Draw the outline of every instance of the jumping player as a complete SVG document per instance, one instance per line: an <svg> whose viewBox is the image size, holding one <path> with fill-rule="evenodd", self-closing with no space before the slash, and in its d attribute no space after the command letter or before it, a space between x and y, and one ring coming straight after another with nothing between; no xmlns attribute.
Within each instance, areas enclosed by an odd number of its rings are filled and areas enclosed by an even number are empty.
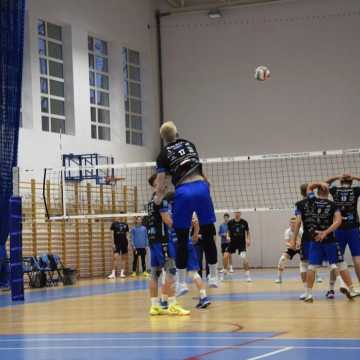
<svg viewBox="0 0 360 360"><path fill-rule="evenodd" d="M330 186L330 192L336 205L340 209L342 217L342 225L336 230L335 235L341 250L343 256L347 245L348 245L352 256L356 274L359 282L360 282L360 246L359 223L359 218L357 206L360 195L360 186L352 186L354 180L360 181L360 177L353 176L349 174L345 174L343 175L330 178L326 181ZM331 186L336 180L340 180L340 186Z"/></svg>
<svg viewBox="0 0 360 360"><path fill-rule="evenodd" d="M305 302L313 302L312 290L315 279L315 271L322 263L324 259L328 261L331 267L339 272L349 290L345 287L340 289L343 294L347 296L350 300L357 295L353 288L350 274L344 261L334 235L334 231L340 226L342 221L341 214L334 202L328 200L329 191L327 183L311 183L308 187L308 197L304 204L303 209L297 209L298 218L300 221L302 216L304 220L303 226L311 237L309 248L309 264L306 277L307 283ZM290 245L295 248L295 240L299 229L298 225L300 222L299 220L294 230L294 235ZM317 188L318 197L312 192Z"/></svg>
<svg viewBox="0 0 360 360"><path fill-rule="evenodd" d="M122 266L120 276L121 278L125 278L129 270L128 242L127 233L128 235L129 229L128 224L124 222L120 221L114 221L111 226L110 230L114 231L113 232L113 237L114 241L113 248L113 262L112 271L108 278L109 279L116 279L116 270L118 263L121 257Z"/></svg>
<svg viewBox="0 0 360 360"><path fill-rule="evenodd" d="M249 263L247 257L247 249L251 244L251 238L249 228L247 221L241 218L241 212L237 211L235 214L235 218L228 222L228 233L230 238L230 242L228 246L225 250L224 263L224 273L227 274L227 272L230 255L235 253L237 251L243 261L243 264L247 280L247 282L251 282L250 271Z"/></svg>
<svg viewBox="0 0 360 360"><path fill-rule="evenodd" d="M295 255L300 254L301 240L303 235L303 231L301 228L296 238L296 245L295 249L291 248L290 241L292 240L296 223L296 218L295 216L290 219L289 229L288 227L285 231L284 238L287 248L282 254L279 260L278 265L278 276L275 282L281 285L282 281L282 275L285 268L286 264L289 260L292 260Z"/></svg>
<svg viewBox="0 0 360 360"><path fill-rule="evenodd" d="M148 204L148 217L147 221L148 227L147 229L151 256L151 277L149 283L149 289L151 301L150 315L161 315L165 314L174 315L189 315L190 311L184 309L177 303L175 293L175 278L176 274L175 259L175 249L172 242L169 242L168 231L167 226L172 227L172 220L169 214L168 202L164 199L157 205L154 200L154 194L151 200ZM160 300L158 296L159 278L162 273L162 269L165 269L166 274L162 291L168 298L168 309L164 309L160 304ZM149 183L153 188L156 187L156 173L149 178Z"/></svg>
<svg viewBox="0 0 360 360"><path fill-rule="evenodd" d="M193 213L196 212L199 219L204 249L210 272L209 279L209 286L213 287L217 287L217 250L215 242L213 240L213 229L216 219L212 200L210 195L209 184L204 176L198 153L194 144L187 140L183 139L177 137L177 128L173 122L165 122L160 129L160 134L165 143L164 147L161 151L157 159L157 184L154 200L159 205L165 194L166 186L166 174L170 174L175 188L175 194L173 212L174 229L177 235L177 252L176 265L180 272L186 273L187 262L188 254L187 249L189 237L189 233Z"/></svg>

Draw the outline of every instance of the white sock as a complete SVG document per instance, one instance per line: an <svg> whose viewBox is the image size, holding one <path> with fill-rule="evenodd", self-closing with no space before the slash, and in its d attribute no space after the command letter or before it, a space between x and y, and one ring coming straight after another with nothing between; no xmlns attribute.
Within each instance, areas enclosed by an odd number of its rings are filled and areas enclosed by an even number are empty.
<svg viewBox="0 0 360 360"><path fill-rule="evenodd" d="M181 284L186 283L186 281L187 269L177 269L178 275L178 282Z"/></svg>
<svg viewBox="0 0 360 360"><path fill-rule="evenodd" d="M124 269L121 269L121 275L124 275Z"/></svg>
<svg viewBox="0 0 360 360"><path fill-rule="evenodd" d="M206 289L202 289L199 291L200 295L200 299L202 299L206 297L207 296L206 293Z"/></svg>
<svg viewBox="0 0 360 360"><path fill-rule="evenodd" d="M116 275L116 271L117 270L113 269L111 275L114 276Z"/></svg>
<svg viewBox="0 0 360 360"><path fill-rule="evenodd" d="M249 277L250 277L250 271L248 270L246 271L245 272L246 276Z"/></svg>
<svg viewBox="0 0 360 360"><path fill-rule="evenodd" d="M209 274L211 278L217 278L217 264L209 264Z"/></svg>
<svg viewBox="0 0 360 360"><path fill-rule="evenodd" d="M342 276L338 276L339 281L340 285L340 287L342 287L346 288L346 285L341 277Z"/></svg>
<svg viewBox="0 0 360 360"><path fill-rule="evenodd" d="M150 297L151 303L151 305L154 306L159 306L159 298L157 297L152 297L151 299Z"/></svg>
<svg viewBox="0 0 360 360"><path fill-rule="evenodd" d="M335 282L331 281L329 283L329 290L335 291L334 290L335 286Z"/></svg>
<svg viewBox="0 0 360 360"><path fill-rule="evenodd" d="M177 304L176 303L176 297L169 297L168 299L169 305Z"/></svg>
<svg viewBox="0 0 360 360"><path fill-rule="evenodd" d="M163 302L167 302L168 300L168 295L164 294L162 294L161 297L161 301Z"/></svg>
<svg viewBox="0 0 360 360"><path fill-rule="evenodd" d="M306 288L306 295L308 296L312 295L312 288Z"/></svg>

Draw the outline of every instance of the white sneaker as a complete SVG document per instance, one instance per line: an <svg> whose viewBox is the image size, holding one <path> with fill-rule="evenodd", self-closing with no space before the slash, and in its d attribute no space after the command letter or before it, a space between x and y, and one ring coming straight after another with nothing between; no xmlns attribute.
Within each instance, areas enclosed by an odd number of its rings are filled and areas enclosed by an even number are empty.
<svg viewBox="0 0 360 360"><path fill-rule="evenodd" d="M223 268L219 270L219 273L222 273L226 270Z"/></svg>
<svg viewBox="0 0 360 360"><path fill-rule="evenodd" d="M218 288L218 283L216 278L214 277L210 277L209 275L208 282L208 286L211 288Z"/></svg>
<svg viewBox="0 0 360 360"><path fill-rule="evenodd" d="M121 272L120 277L121 278L126 278L126 276L124 272Z"/></svg>
<svg viewBox="0 0 360 360"><path fill-rule="evenodd" d="M282 283L282 279L281 278L277 278L275 281L275 283L280 284Z"/></svg>
<svg viewBox="0 0 360 360"><path fill-rule="evenodd" d="M108 279L116 279L116 277L115 273L111 273L108 277Z"/></svg>
<svg viewBox="0 0 360 360"><path fill-rule="evenodd" d="M232 273L234 273L234 271L232 266L230 266L229 272Z"/></svg>
<svg viewBox="0 0 360 360"><path fill-rule="evenodd" d="M246 280L248 283L251 283L252 281L251 277L249 275Z"/></svg>
<svg viewBox="0 0 360 360"><path fill-rule="evenodd" d="M177 284L176 289L176 296L178 297L186 294L189 290L186 284L179 284L181 283Z"/></svg>
<svg viewBox="0 0 360 360"><path fill-rule="evenodd" d="M314 300L312 294L311 296L310 294L306 296L304 300L304 302L311 303L313 303Z"/></svg>
<svg viewBox="0 0 360 360"><path fill-rule="evenodd" d="M350 295L352 298L357 297L359 297L360 295L360 291L356 289L350 291Z"/></svg>
<svg viewBox="0 0 360 360"><path fill-rule="evenodd" d="M299 300L305 300L306 296L307 297L306 293L304 293L299 296Z"/></svg>

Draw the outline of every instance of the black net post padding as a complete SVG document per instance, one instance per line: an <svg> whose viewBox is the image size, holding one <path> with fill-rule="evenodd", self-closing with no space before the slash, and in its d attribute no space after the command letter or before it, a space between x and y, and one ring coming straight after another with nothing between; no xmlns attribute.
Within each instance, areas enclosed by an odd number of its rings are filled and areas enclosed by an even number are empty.
<svg viewBox="0 0 360 360"><path fill-rule="evenodd" d="M4 264L4 260L6 256L5 244L9 233L9 201L12 194L12 168L17 165L18 143L20 113L21 101L21 90L23 59L23 40L25 0L1 0L0 3L0 283L8 282L4 277L5 271L1 268Z"/></svg>

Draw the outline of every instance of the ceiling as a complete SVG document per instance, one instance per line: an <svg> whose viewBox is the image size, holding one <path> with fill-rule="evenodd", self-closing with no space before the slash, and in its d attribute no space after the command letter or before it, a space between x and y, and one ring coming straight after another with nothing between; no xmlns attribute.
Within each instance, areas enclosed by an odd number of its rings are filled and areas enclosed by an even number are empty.
<svg viewBox="0 0 360 360"><path fill-rule="evenodd" d="M174 9L182 10L199 9L221 8L233 6L239 6L243 5L267 3L271 2L280 1L278 0L167 0L167 3Z"/></svg>

